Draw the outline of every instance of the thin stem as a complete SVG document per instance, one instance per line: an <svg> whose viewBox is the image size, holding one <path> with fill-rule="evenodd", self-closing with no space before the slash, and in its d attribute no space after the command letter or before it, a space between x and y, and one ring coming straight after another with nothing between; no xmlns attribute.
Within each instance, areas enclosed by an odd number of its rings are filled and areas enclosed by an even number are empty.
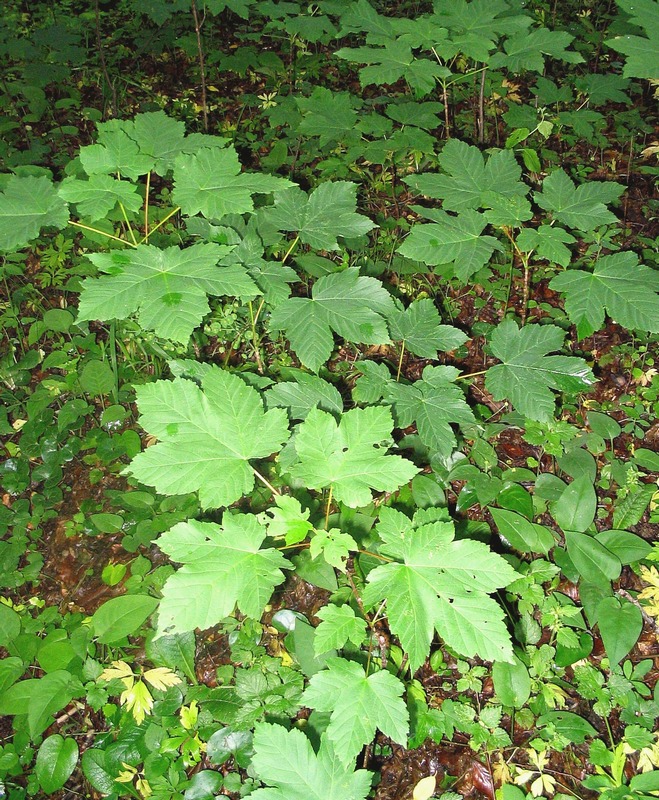
<svg viewBox="0 0 659 800"><path fill-rule="evenodd" d="M112 112L112 116L118 115L118 107L116 87L114 82L110 78L105 55L105 51L101 37L99 0L94 0L95 20L95 29L97 48L103 76L111 92Z"/></svg>
<svg viewBox="0 0 659 800"><path fill-rule="evenodd" d="M126 213L124 205L120 201L119 205L128 229L133 245L137 246L137 241L132 227Z"/></svg>
<svg viewBox="0 0 659 800"><path fill-rule="evenodd" d="M131 247L136 247L133 243L114 235L76 221L69 221L69 225L83 229L122 243L127 245Z"/></svg>
<svg viewBox="0 0 659 800"><path fill-rule="evenodd" d="M149 171L146 177L145 199L144 214L144 241L148 243L149 233L149 196L150 192L151 172Z"/></svg>
<svg viewBox="0 0 659 800"><path fill-rule="evenodd" d="M482 370L480 371L474 372L461 375L456 378L456 380L464 380L479 376L484 374L488 371L486 370Z"/></svg>
<svg viewBox="0 0 659 800"><path fill-rule="evenodd" d="M325 530L328 530L329 519L332 501L333 493L333 487L330 483L328 498L326 507L325 518Z"/></svg>
<svg viewBox="0 0 659 800"><path fill-rule="evenodd" d="M109 337L110 361L113 374L113 398L115 403L118 403L118 394L119 382L117 356L116 337L116 321L112 320L110 324Z"/></svg>
<svg viewBox="0 0 659 800"><path fill-rule="evenodd" d="M153 234L157 230L169 220L173 216L181 210L180 207L177 207L168 214L150 231L149 235ZM148 237L144 236L138 244L142 244L146 242Z"/></svg>
<svg viewBox="0 0 659 800"><path fill-rule="evenodd" d="M396 382L398 382L400 378L402 368L402 364L405 352L405 341L402 342L401 350L398 362L396 378Z"/></svg>
<svg viewBox="0 0 659 800"><path fill-rule="evenodd" d="M250 318L253 348L258 370L260 374L264 374L264 369L260 353L258 336L256 330L256 321L263 304L263 300L256 314L256 316L254 315L252 301L248 301L248 306L250 314Z"/></svg>
<svg viewBox="0 0 659 800"><path fill-rule="evenodd" d="M524 272L522 307L520 317L522 326L524 326L526 321L528 310L528 304L530 292L530 278L531 272L529 263L529 259L527 255L523 255L522 257Z"/></svg>
<svg viewBox="0 0 659 800"><path fill-rule="evenodd" d="M299 236L300 235L296 236L288 250L281 261L282 265L286 262L291 253L299 241Z"/></svg>
<svg viewBox="0 0 659 800"><path fill-rule="evenodd" d="M281 492L274 487L259 471L252 467L252 470L256 477L275 495L280 496Z"/></svg>
<svg viewBox="0 0 659 800"><path fill-rule="evenodd" d="M484 103L484 94L485 84L486 68L481 73L478 112L478 140L480 144L483 144L485 139L485 134Z"/></svg>
<svg viewBox="0 0 659 800"><path fill-rule="evenodd" d="M201 94L201 100L203 119L204 131L208 132L208 115L206 91L206 81L204 55L201 37L201 28L203 24L203 18L200 23L197 7L196 0L191 0L191 8L194 20L195 30L196 37L200 72Z"/></svg>

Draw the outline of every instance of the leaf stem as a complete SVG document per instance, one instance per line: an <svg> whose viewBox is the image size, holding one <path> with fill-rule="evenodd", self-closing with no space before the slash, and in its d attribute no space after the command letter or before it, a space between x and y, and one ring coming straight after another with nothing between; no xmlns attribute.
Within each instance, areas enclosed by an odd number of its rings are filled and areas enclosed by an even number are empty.
<svg viewBox="0 0 659 800"><path fill-rule="evenodd" d="M286 262L291 253L299 241L299 236L300 235L296 236L285 255L284 256L281 262L282 266Z"/></svg>
<svg viewBox="0 0 659 800"><path fill-rule="evenodd" d="M133 243L114 235L79 222L70 220L68 224L97 234L105 237L128 245L131 247L137 247Z"/></svg>
<svg viewBox="0 0 659 800"><path fill-rule="evenodd" d="M330 513L333 494L333 487L334 486L330 485L325 515L325 530L328 530L328 526Z"/></svg>
<svg viewBox="0 0 659 800"><path fill-rule="evenodd" d="M275 495L280 496L281 492L274 487L259 471L252 467L252 470L256 477Z"/></svg>
<svg viewBox="0 0 659 800"><path fill-rule="evenodd" d="M474 372L461 375L456 378L456 380L464 380L479 376L484 374L488 371L486 370L482 370L480 371Z"/></svg>
<svg viewBox="0 0 659 800"><path fill-rule="evenodd" d="M168 214L150 231L149 235L150 235L160 228L163 225L173 216L181 210L181 207L177 207ZM146 242L149 236L145 236L140 240L138 244L142 244Z"/></svg>
<svg viewBox="0 0 659 800"><path fill-rule="evenodd" d="M131 239L134 246L137 246L137 241L134 232L127 215L123 203L119 202L119 206L127 226Z"/></svg>
<svg viewBox="0 0 659 800"><path fill-rule="evenodd" d="M399 382L400 376L401 374L402 364L405 352L405 342L403 341L402 343L400 355L398 362L396 378L396 382Z"/></svg>
<svg viewBox="0 0 659 800"><path fill-rule="evenodd" d="M145 195L144 216L144 241L148 243L149 233L149 196L150 192L151 172L149 171L146 177Z"/></svg>
<svg viewBox="0 0 659 800"><path fill-rule="evenodd" d="M252 300L248 301L248 306L250 314L250 318L253 348L258 370L260 374L264 374L264 369L259 348L259 341L256 329L256 322L263 306L264 300L262 300L255 316L253 309Z"/></svg>

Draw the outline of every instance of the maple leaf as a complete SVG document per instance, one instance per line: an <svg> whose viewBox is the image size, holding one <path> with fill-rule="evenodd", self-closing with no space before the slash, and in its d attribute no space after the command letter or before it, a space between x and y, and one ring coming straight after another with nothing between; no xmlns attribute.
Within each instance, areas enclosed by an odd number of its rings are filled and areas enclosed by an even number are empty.
<svg viewBox="0 0 659 800"><path fill-rule="evenodd" d="M322 621L315 630L314 643L314 650L317 656L329 651L342 649L349 640L357 647L362 645L366 632L366 621L356 617L354 610L347 604L341 605L329 604L319 610L317 615Z"/></svg>
<svg viewBox="0 0 659 800"><path fill-rule="evenodd" d="M293 566L273 547L261 549L267 531L254 515L225 513L221 525L192 521L179 523L156 539L158 546L174 561L184 565L164 583L158 615L158 635L178 633L211 627L233 612L236 607L246 616L259 618L275 587L285 579L282 570Z"/></svg>
<svg viewBox="0 0 659 800"><path fill-rule="evenodd" d="M22 248L39 235L41 228L50 226L60 229L67 224L69 217L67 205L58 195L57 191L50 180L44 176L37 177L31 176L20 177L12 174L8 179L0 196L0 250L8 252Z"/></svg>
<svg viewBox="0 0 659 800"><path fill-rule="evenodd" d="M553 325L528 325L520 329L513 320L505 319L493 332L490 343L493 354L503 363L490 367L486 374L485 384L496 400L509 399L518 411L533 420L547 421L553 416L555 404L552 389L575 393L586 390L595 383L595 379L591 370L582 358L547 354L562 348L565 332Z"/></svg>
<svg viewBox="0 0 659 800"><path fill-rule="evenodd" d="M264 411L261 395L240 378L217 367L210 367L204 371L200 387L190 380L178 377L173 381L159 381L136 388L138 406L141 413L140 421L145 430L161 441L136 456L127 470L139 480L165 494L179 494L198 490L201 506L207 508L227 506L253 490L255 474L249 460L267 457L280 449L289 436L287 414L279 408Z"/></svg>
<svg viewBox="0 0 659 800"><path fill-rule="evenodd" d="M108 274L99 278L88 278L83 281L80 299L78 321L124 319L137 311L141 327L153 330L162 337L186 343L195 328L210 310L206 295L255 296L260 292L242 267L237 265L219 266L220 260L230 252L230 248L210 243L200 243L184 249L177 247L160 248L145 244L128 251L90 254L88 258L102 271Z"/></svg>
<svg viewBox="0 0 659 800"><path fill-rule="evenodd" d="M382 508L377 531L383 543L379 552L396 560L391 563L378 567L369 573L363 599L366 607L372 607L386 599L389 624L408 654L412 671L416 670L428 656L435 629L448 645L467 657L479 656L491 660L512 661L512 647L509 634L503 621L503 611L488 594L516 579L517 574L507 562L482 543L466 539L455 541L453 522L433 517L437 512L417 512L413 520L390 508Z"/></svg>
<svg viewBox="0 0 659 800"><path fill-rule="evenodd" d="M306 486L313 489L332 488L335 499L352 507L366 506L371 500L371 489L392 492L410 480L419 471L417 467L402 457L387 454L387 447L382 443L389 443L394 421L388 408L371 407L364 409L353 409L342 415L338 425L332 414L314 408L299 428L294 441L297 459L289 469L291 475L305 482Z"/></svg>
<svg viewBox="0 0 659 800"><path fill-rule="evenodd" d="M452 351L469 339L463 332L453 326L441 324L441 318L433 300L428 298L412 302L406 309L398 308L388 316L389 329L391 337L394 341L400 341L411 352L423 358L436 359L438 351Z"/></svg>
<svg viewBox="0 0 659 800"><path fill-rule="evenodd" d="M261 781L273 788L258 789L250 794L256 800L365 800L371 788L371 773L364 770L347 771L345 766L336 756L333 746L325 734L321 739L321 745L317 755L303 732L294 728L288 731L281 726L264 723L260 723L255 726L252 766Z"/></svg>
<svg viewBox="0 0 659 800"><path fill-rule="evenodd" d="M576 186L562 169L557 169L544 179L541 192L535 192L535 199L540 207L552 213L556 220L570 227L585 231L589 231L599 226L618 222L616 216L606 208L606 204L618 199L625 187L615 182L592 181Z"/></svg>
<svg viewBox="0 0 659 800"><path fill-rule="evenodd" d="M328 658L327 668L313 675L302 697L302 703L321 712L331 712L330 721L325 734L332 743L338 758L346 765L353 761L364 745L372 741L377 728L397 743L405 745L409 729L409 715L402 697L404 687L401 681L388 672L380 671L367 676L362 667L358 663L339 658Z"/></svg>

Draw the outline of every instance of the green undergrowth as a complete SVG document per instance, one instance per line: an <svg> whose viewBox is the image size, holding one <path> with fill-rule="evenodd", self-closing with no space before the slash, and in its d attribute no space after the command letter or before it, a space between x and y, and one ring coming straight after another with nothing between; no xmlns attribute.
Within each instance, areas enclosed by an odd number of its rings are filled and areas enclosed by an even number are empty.
<svg viewBox="0 0 659 800"><path fill-rule="evenodd" d="M6 348L2 359L0 555L0 712L6 719L0 750L3 797L90 796L199 800L216 796L338 800L390 797L378 773L392 751L464 747L487 766L498 800L599 793L608 800L651 797L659 788L656 631L659 612L657 456L659 292L657 241L651 234L657 204L634 193L632 177L648 188L657 172L652 140L659 6L656 0L564 10L509 0L387 4L161 0L147 4L126 0L72 20L70 2L36 10L32 19L11 3L1 43L4 171L0 177L0 269L7 295L0 308ZM406 796L459 798L460 774L415 777ZM173 58L185 61L193 79L167 99L158 81ZM136 106L126 65L133 55L144 67ZM222 94L222 81L242 85L242 106Z"/></svg>

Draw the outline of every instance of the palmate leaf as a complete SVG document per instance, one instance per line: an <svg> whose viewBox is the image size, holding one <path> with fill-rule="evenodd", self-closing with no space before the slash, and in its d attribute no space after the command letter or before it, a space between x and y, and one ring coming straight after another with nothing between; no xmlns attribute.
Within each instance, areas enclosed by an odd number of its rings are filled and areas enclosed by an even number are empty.
<svg viewBox="0 0 659 800"><path fill-rule="evenodd" d="M200 213L208 219L219 219L228 214L242 214L254 210L252 194L273 192L294 185L286 179L259 173L242 173L238 155L233 146L223 148L213 147L205 147L194 153L181 153L175 160L173 199L176 204L180 206L183 213L190 216Z"/></svg>
<svg viewBox="0 0 659 800"><path fill-rule="evenodd" d="M304 365L316 372L330 357L334 347L333 331L350 342L370 344L384 344L390 340L384 316L390 314L394 308L392 297L377 279L369 277L360 277L358 269L351 268L344 271L322 277L314 285L311 298L296 297L287 299L275 308L270 319L270 328L275 331L283 330L290 342L292 349Z"/></svg>
<svg viewBox="0 0 659 800"><path fill-rule="evenodd" d="M132 214L141 208L143 201L137 190L136 186L125 181L118 180L108 175L92 175L88 180L80 180L72 177L66 178L61 184L58 191L59 195L66 201L76 205L78 213L93 222L103 218L119 204L123 205L124 209Z"/></svg>
<svg viewBox="0 0 659 800"><path fill-rule="evenodd" d="M288 470L292 476L303 481L305 486L318 490L331 487L335 499L351 507L367 506L371 501L371 490L393 492L409 481L419 471L415 465L400 456L388 455L386 443L390 442L393 423L390 411L383 407L371 407L364 409L353 409L342 415L340 423L330 414L315 408L310 411L306 419L300 426L294 440L297 459Z"/></svg>
<svg viewBox="0 0 659 800"><path fill-rule="evenodd" d="M173 560L183 565L164 584L158 614L157 635L182 633L211 627L238 608L247 617L260 618L275 586L284 581L283 569L292 569L293 565L275 548L260 549L267 531L253 515L224 512L221 525L194 521L181 522L159 536L155 543Z"/></svg>
<svg viewBox="0 0 659 800"><path fill-rule="evenodd" d="M310 742L301 730L294 728L288 731L281 726L258 722L255 728L254 739L254 755L251 763L259 779L271 788L260 788L250 794L256 800L365 800L371 789L371 773L364 770L346 770L346 765L336 756L334 747L326 734L322 738L317 756Z"/></svg>
<svg viewBox="0 0 659 800"><path fill-rule="evenodd" d="M499 36L505 34L510 35L527 29L531 20L527 15L512 15L508 4L502 0L436 0L433 4L435 13L431 19L435 22L449 29L452 49L439 49L446 59L460 52L477 61L488 61L489 53L494 47Z"/></svg>
<svg viewBox="0 0 659 800"><path fill-rule="evenodd" d="M615 182L590 181L577 187L561 168L553 172L543 181L542 192L535 192L535 200L541 208L552 213L556 220L570 227L584 231L589 231L599 226L617 222L615 215L606 208L606 204L616 201L624 190L624 186Z"/></svg>
<svg viewBox="0 0 659 800"><path fill-rule="evenodd" d="M582 339L603 328L605 313L627 329L659 333L659 272L639 264L637 255L628 251L600 257L592 273L581 270L569 270L551 279L550 288L565 294L565 309L571 321L576 325L579 338Z"/></svg>
<svg viewBox="0 0 659 800"><path fill-rule="evenodd" d="M50 226L60 229L66 225L69 219L67 204L59 196L52 182L44 176L36 177L30 176L22 177L11 175L7 180L4 191L0 193L0 251L10 252L22 248L39 235L41 228Z"/></svg>
<svg viewBox="0 0 659 800"><path fill-rule="evenodd" d="M458 369L446 366L426 366L421 379L412 385L391 382L385 394L386 400L393 403L398 427L406 428L415 421L421 442L433 452L439 453L444 456L449 456L458 444L450 424L469 424L475 421L472 411L466 402L463 391L452 382L458 375Z"/></svg>
<svg viewBox="0 0 659 800"><path fill-rule="evenodd" d="M562 349L565 332L553 325L528 325L519 329L514 321L506 319L493 332L490 343L492 352L502 363L489 368L485 377L485 384L496 400L508 399L520 413L531 419L545 422L553 417L555 402L551 389L574 393L587 390L596 382L591 370L582 358L547 354Z"/></svg>
<svg viewBox="0 0 659 800"><path fill-rule="evenodd" d="M348 92L333 92L326 88L320 86L315 88L309 98L300 97L296 98L297 105L303 117L298 127L299 132L308 136L320 136L319 144L322 148L329 143L343 141L355 134L355 127L358 117L357 113L353 106L356 98Z"/></svg>
<svg viewBox="0 0 659 800"><path fill-rule="evenodd" d="M154 162L154 170L158 175L165 176L173 167L176 156L181 152L184 145L185 133L185 124L166 115L163 110L138 114L133 120L124 125L124 129L136 142L141 153L152 158Z"/></svg>
<svg viewBox="0 0 659 800"><path fill-rule="evenodd" d="M120 123L121 127L114 121L98 124L98 139L95 144L80 148L79 156L80 161L87 175L102 175L117 174L135 181L139 176L149 173L156 161L153 157L140 152L138 144L125 129L126 121Z"/></svg>
<svg viewBox="0 0 659 800"><path fill-rule="evenodd" d="M314 638L314 651L317 656L332 650L338 650L344 647L349 640L357 647L361 646L366 634L366 623L364 619L356 617L355 613L348 603L340 606L330 603L318 611L317 615L322 621L316 629L316 634Z"/></svg>
<svg viewBox="0 0 659 800"><path fill-rule="evenodd" d="M124 319L137 311L141 327L155 331L160 336L185 343L195 328L210 309L206 298L207 294L249 297L259 294L259 290L242 267L237 265L219 266L218 262L231 251L228 247L204 242L185 249L177 247L161 248L149 245L141 245L131 250L92 254L87 257L102 271L108 274L99 278L89 278L82 282L78 321Z"/></svg>
<svg viewBox="0 0 659 800"><path fill-rule="evenodd" d="M465 284L472 275L488 262L495 250L502 251L502 245L493 237L481 234L488 222L484 215L472 209L467 209L455 217L443 211L413 206L413 210L433 220L432 224L416 224L398 250L400 254L408 258L421 261L430 266L441 266L443 274L451 273ZM443 265L451 265L449 270Z"/></svg>
<svg viewBox="0 0 659 800"><path fill-rule="evenodd" d="M266 210L263 214L264 219L277 230L298 233L301 242L315 249L328 250L339 250L337 236L345 237L354 237L366 234L376 226L370 219L356 212L356 184L345 181L327 182L320 185L308 195L296 186L285 191L277 193L274 206Z"/></svg>
<svg viewBox="0 0 659 800"><path fill-rule="evenodd" d="M605 41L606 45L628 56L623 71L624 78L635 77L640 78L659 79L659 2L655 0L616 0L619 7L631 15L630 21L644 30L648 38L631 35L618 36Z"/></svg>
<svg viewBox="0 0 659 800"><path fill-rule="evenodd" d="M519 248L525 252L536 251L537 257L562 266L567 267L571 260L572 254L566 245L577 241L574 237L561 228L549 225L542 225L536 229L525 228L520 231L516 241Z"/></svg>
<svg viewBox="0 0 659 800"><path fill-rule="evenodd" d="M405 745L409 731L409 715L402 697L404 687L401 681L387 671L375 672L367 677L362 667L355 662L339 658L328 658L328 668L313 675L302 697L301 703L322 712L332 712L325 734L333 746L336 755L344 765L350 764L359 753L364 745L372 741L378 728L395 742Z"/></svg>
<svg viewBox="0 0 659 800"><path fill-rule="evenodd" d="M512 661L512 644L503 619L503 610L488 594L516 579L517 575L509 563L482 543L466 539L455 541L453 523L419 511L412 521L402 513L389 508L382 508L380 522L376 530L383 542L381 553L397 560L370 571L363 597L366 607L372 607L386 599L389 625L408 654L411 671L416 670L428 656L435 630L448 645L467 657L479 656L485 660Z"/></svg>
<svg viewBox="0 0 659 800"><path fill-rule="evenodd" d="M450 139L444 146L438 160L446 175L429 173L410 176L404 179L406 183L426 196L443 200L443 208L458 212L467 209L475 209L491 205L488 195L493 194L509 199L526 196L528 188L521 180L521 168L517 162L512 150L498 150L485 161L483 153L476 147L457 139Z"/></svg>
<svg viewBox="0 0 659 800"><path fill-rule="evenodd" d="M570 63L580 63L585 60L578 52L567 50L574 37L563 31L554 31L541 27L529 32L520 33L507 39L504 43L503 48L505 52L498 52L491 59L490 66L496 69L504 67L514 73L519 73L525 70L543 73L545 63L544 55Z"/></svg>
<svg viewBox="0 0 659 800"><path fill-rule="evenodd" d="M392 340L401 342L409 351L423 358L436 359L438 351L452 351L469 339L463 332L453 326L441 324L439 313L432 299L422 299L413 302L405 309L397 309L388 317L389 329Z"/></svg>
<svg viewBox="0 0 659 800"><path fill-rule="evenodd" d="M240 378L217 367L209 367L203 374L201 388L193 381L180 378L170 381L160 381L135 388L142 427L160 441L135 457L127 470L137 479L164 494L177 494L198 491L202 508L214 508L227 506L250 493L254 485L254 473L249 462L253 459L265 458L278 451L289 436L287 414L278 408L264 412L261 396Z"/></svg>

